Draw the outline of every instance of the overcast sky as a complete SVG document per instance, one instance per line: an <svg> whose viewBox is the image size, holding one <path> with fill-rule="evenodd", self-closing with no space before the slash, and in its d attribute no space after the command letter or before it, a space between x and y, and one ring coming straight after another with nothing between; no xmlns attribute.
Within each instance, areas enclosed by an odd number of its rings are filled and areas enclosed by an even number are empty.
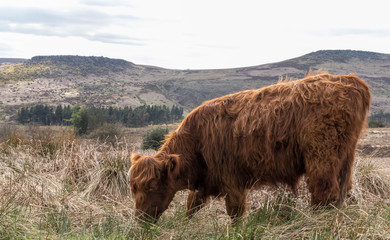
<svg viewBox="0 0 390 240"><path fill-rule="evenodd" d="M361 1L329 0L325 1L305 0L173 0L0 0L0 58L11 57L30 58L37 55L70 55L101 56L124 59L136 63L175 69L200 69L242 67L280 61L300 56L313 51L328 49L350 49L390 53L390 5L388 1L368 0Z"/></svg>

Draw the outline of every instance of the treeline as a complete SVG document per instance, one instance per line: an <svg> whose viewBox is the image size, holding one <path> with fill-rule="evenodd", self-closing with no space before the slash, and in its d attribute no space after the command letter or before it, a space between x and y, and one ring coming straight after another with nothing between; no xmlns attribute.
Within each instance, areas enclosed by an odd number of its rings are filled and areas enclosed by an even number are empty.
<svg viewBox="0 0 390 240"><path fill-rule="evenodd" d="M30 107L23 107L18 111L17 116L17 121L22 124L34 123L44 125L71 125L70 121L72 114L72 108L70 105L66 106L61 106L53 107L45 105L37 105Z"/></svg>
<svg viewBox="0 0 390 240"><path fill-rule="evenodd" d="M121 123L128 127L139 127L151 124L161 124L173 122L183 119L183 108L175 105L170 108L164 105L160 106L143 105L134 108L130 107L119 108L109 107L81 107L80 105L70 106L60 106L55 107L44 105L37 105L30 107L22 107L17 114L17 121L22 124L35 123L45 125L74 125L76 119L80 119L91 128L102 125L104 123Z"/></svg>

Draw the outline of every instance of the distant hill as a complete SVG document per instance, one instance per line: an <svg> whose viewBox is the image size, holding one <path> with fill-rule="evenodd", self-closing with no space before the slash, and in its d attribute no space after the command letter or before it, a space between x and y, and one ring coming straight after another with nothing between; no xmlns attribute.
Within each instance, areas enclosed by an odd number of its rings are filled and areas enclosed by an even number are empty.
<svg viewBox="0 0 390 240"><path fill-rule="evenodd" d="M26 61L28 59L16 58L0 58L0 64L5 63L17 63Z"/></svg>
<svg viewBox="0 0 390 240"><path fill-rule="evenodd" d="M372 112L384 111L390 113L390 54L348 50L322 50L299 57L280 62L242 68L207 70L173 70L150 66L138 65L124 60L101 57L67 56L38 56L26 61L18 61L14 63L0 64L0 120L6 120L15 115L15 110L21 106L34 104L65 105L78 103L97 106L136 106L144 104L164 104L168 105L177 104L183 106L188 111L206 100L245 89L257 88L276 83L280 77L301 78L310 70L321 70L334 74L343 74L354 73L369 83L374 96L372 106Z"/></svg>

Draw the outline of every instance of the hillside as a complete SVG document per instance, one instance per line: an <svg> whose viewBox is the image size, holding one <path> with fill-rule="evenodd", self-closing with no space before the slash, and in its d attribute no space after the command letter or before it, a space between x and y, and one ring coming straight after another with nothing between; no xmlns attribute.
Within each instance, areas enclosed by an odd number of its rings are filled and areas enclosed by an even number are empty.
<svg viewBox="0 0 390 240"><path fill-rule="evenodd" d="M5 121L14 115L19 106L41 103L51 105L80 103L97 106L137 106L143 104L178 104L190 110L205 100L246 89L257 88L275 83L282 76L288 76L292 78L302 78L309 69L326 71L333 74L340 74L355 73L370 84L374 95L372 107L373 112L383 111L390 112L390 54L345 50L325 50L315 52L299 57L280 62L243 68L210 70L173 70L135 64L124 60L101 57L66 56L38 56L26 61L9 59L0 61L0 121Z"/></svg>
<svg viewBox="0 0 390 240"><path fill-rule="evenodd" d="M0 58L0 64L5 63L17 63L26 61L26 59L16 58Z"/></svg>

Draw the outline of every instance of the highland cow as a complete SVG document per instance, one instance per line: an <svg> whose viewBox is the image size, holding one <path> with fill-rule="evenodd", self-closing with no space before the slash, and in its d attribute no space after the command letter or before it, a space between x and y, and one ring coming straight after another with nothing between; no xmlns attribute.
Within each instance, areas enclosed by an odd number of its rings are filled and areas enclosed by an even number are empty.
<svg viewBox="0 0 390 240"><path fill-rule="evenodd" d="M211 196L224 197L227 211L234 222L246 211L246 198L248 190L265 185L287 184L294 191L301 176L306 175L308 188L311 194L311 205L316 206L333 204L337 207L341 207L352 184L351 175L357 143L365 124L370 104L371 95L367 84L353 74L341 75L320 74L293 81L287 81L259 89L242 91L205 102L190 113L182 122L178 128L169 135L160 149L154 156L141 156L133 153L130 181L132 191L135 197L136 216L156 221L166 209L178 190L190 189L187 201L187 215L191 216L205 204Z"/></svg>

